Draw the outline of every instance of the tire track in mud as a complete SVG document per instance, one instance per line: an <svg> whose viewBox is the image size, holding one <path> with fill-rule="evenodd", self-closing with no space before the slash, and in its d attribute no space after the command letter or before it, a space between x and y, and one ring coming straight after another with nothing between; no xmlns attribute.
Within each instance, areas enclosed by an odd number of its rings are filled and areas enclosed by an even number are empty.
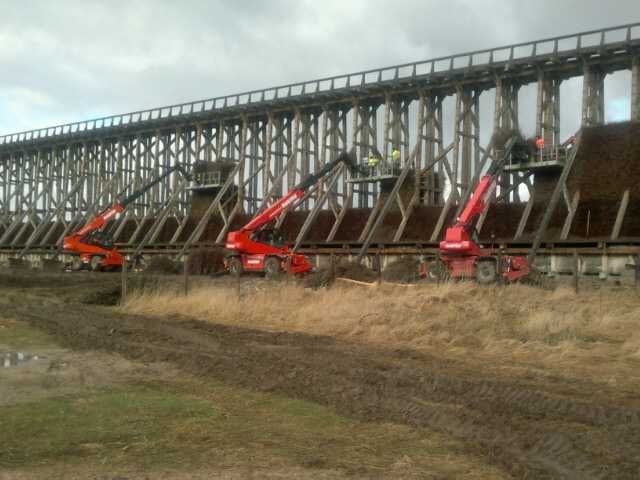
<svg viewBox="0 0 640 480"><path fill-rule="evenodd" d="M640 417L637 410L606 404L591 405L583 400L535 390L531 387L474 377L473 373L434 359L419 368L413 360L410 367L400 367L393 353L363 346L341 344L332 339L301 334L275 333L204 323L193 320L176 322L123 315L104 309L83 305L63 306L50 300L45 307L29 307L17 302L9 307L13 313L50 332L72 347L116 351L130 358L152 361L169 361L194 374L212 377L231 384L258 390L276 392L330 406L339 412L367 421L392 421L430 428L461 440L471 451L480 452L518 478L615 479L637 478L640 471Z"/></svg>

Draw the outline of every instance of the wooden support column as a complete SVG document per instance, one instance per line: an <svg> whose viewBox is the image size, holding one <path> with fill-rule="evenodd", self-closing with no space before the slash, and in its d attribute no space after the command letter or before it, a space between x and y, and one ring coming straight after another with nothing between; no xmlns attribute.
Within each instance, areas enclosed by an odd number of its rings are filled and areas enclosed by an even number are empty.
<svg viewBox="0 0 640 480"><path fill-rule="evenodd" d="M632 67L632 83L631 106L631 120L640 121L640 56L636 56L633 60Z"/></svg>
<svg viewBox="0 0 640 480"><path fill-rule="evenodd" d="M560 143L559 135L560 119L560 88L561 80L545 76L544 72L541 69L538 74L537 115L536 134L544 138L546 148L552 148L556 146Z"/></svg>
<svg viewBox="0 0 640 480"><path fill-rule="evenodd" d="M420 143L417 143L414 148L410 156L407 160L397 180L392 189L386 202L378 201L376 207L379 211L375 218L375 222L369 228L365 228L366 233L366 237L362 237L358 240L364 242L358 254L357 262L361 263L376 232L382 223L391 205L394 201L409 172L414 166L416 158L420 150Z"/></svg>
<svg viewBox="0 0 640 480"><path fill-rule="evenodd" d="M496 77L496 92L494 116L494 130L500 129L510 131L508 130L519 130L518 105L518 93L521 85L512 81L507 83L500 77Z"/></svg>
<svg viewBox="0 0 640 480"><path fill-rule="evenodd" d="M579 256L577 250L575 250L573 254L573 264L574 262L573 268L574 278L573 276L574 284L574 290L577 295L579 292L579 271L580 263Z"/></svg>
<svg viewBox="0 0 640 480"><path fill-rule="evenodd" d="M247 151L248 125L247 115L243 115L240 128L238 169L237 170L238 181L236 199L235 205L227 217L221 206L218 208L222 217L224 225L216 237L216 243L222 243L224 240L231 224L237 214L243 211L245 195L245 168Z"/></svg>
<svg viewBox="0 0 640 480"><path fill-rule="evenodd" d="M560 238L563 240L567 239L570 232L571 228L577 209L580 199L580 191L579 189L575 191L571 200L569 202L568 193L565 186L564 192L565 200L568 212L562 229Z"/></svg>
<svg viewBox="0 0 640 480"><path fill-rule="evenodd" d="M534 191L531 189L529 192L529 198L527 202L524 210L521 217L517 228L516 233L514 238L517 239L521 238L523 234L527 224L534 202Z"/></svg>
<svg viewBox="0 0 640 480"><path fill-rule="evenodd" d="M339 177L343 174L344 169L344 165L340 164L335 172L326 179L322 180L322 183L316 191L320 195L311 211L307 216L307 217L297 236L293 250L297 250L307 234L320 211L326 202ZM324 190L322 187L324 184Z"/></svg>
<svg viewBox="0 0 640 480"><path fill-rule="evenodd" d="M518 105L518 95L521 85L514 81L505 81L502 77L496 76L496 93L494 115L494 132L505 132L514 130L519 131ZM508 188L516 183L518 178L514 173L502 173L499 182L501 188ZM517 187L514 191L514 199L519 202L519 195ZM494 148L493 156L497 155L496 148ZM500 144L499 148L503 147Z"/></svg>
<svg viewBox="0 0 640 480"><path fill-rule="evenodd" d="M199 222L189 237L185 242L181 250L177 255L177 259L182 259L193 243L199 240L213 214L219 207L222 199L233 183L235 177L240 167L239 162L234 168L227 178L224 184L219 191L204 213Z"/></svg>
<svg viewBox="0 0 640 480"><path fill-rule="evenodd" d="M460 145L455 152L454 177L459 184L462 191L466 190L470 184L471 177L477 168L480 157L479 138L479 103L480 91L475 89L459 86L456 95L456 102L455 131L454 136L460 138Z"/></svg>
<svg viewBox="0 0 640 480"><path fill-rule="evenodd" d="M120 302L122 306L125 303L127 295L127 270L128 268L126 256L123 256L123 263L121 267L121 298Z"/></svg>
<svg viewBox="0 0 640 480"><path fill-rule="evenodd" d="M611 235L611 240L617 240L619 237L625 216L626 212L629 202L629 198L630 194L629 189L624 191L617 214L614 226Z"/></svg>
<svg viewBox="0 0 640 480"><path fill-rule="evenodd" d="M563 169L544 213L533 241L533 243L527 258L529 263L533 264L534 259L541 244L554 211L557 205L576 157L577 152L579 149L580 140L578 137L575 147L571 149Z"/></svg>
<svg viewBox="0 0 640 480"><path fill-rule="evenodd" d="M582 107L582 125L585 126L599 125L604 123L604 81L607 73L603 71L585 62L583 68L583 84Z"/></svg>

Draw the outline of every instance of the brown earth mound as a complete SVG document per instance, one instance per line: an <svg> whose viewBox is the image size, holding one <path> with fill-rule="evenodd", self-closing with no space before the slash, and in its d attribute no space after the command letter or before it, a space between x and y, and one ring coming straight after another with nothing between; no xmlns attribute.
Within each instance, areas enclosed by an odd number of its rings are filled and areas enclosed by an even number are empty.
<svg viewBox="0 0 640 480"><path fill-rule="evenodd" d="M387 265L382 272L382 277L384 281L402 283L411 283L416 281L418 277L418 261L412 257L403 257Z"/></svg>
<svg viewBox="0 0 640 480"><path fill-rule="evenodd" d="M337 278L345 278L358 281L369 282L374 282L377 278L377 273L364 266L357 263L344 260L338 260L333 267L329 266L323 267L307 275L303 279L303 286L311 288L318 288L330 285Z"/></svg>
<svg viewBox="0 0 640 480"><path fill-rule="evenodd" d="M42 263L41 266L43 271L48 272L56 272L63 271L65 265L60 261L56 259L42 259Z"/></svg>
<svg viewBox="0 0 640 480"><path fill-rule="evenodd" d="M209 275L225 271L223 262L225 255L225 251L223 248L215 247L213 248L196 248L188 255L188 270L190 274L201 275Z"/></svg>
<svg viewBox="0 0 640 480"><path fill-rule="evenodd" d="M80 302L86 304L93 305L112 306L116 305L120 302L122 294L122 290L120 285L111 285L105 288L90 290L81 296Z"/></svg>
<svg viewBox="0 0 640 480"><path fill-rule="evenodd" d="M181 272L182 268L180 264L167 256L163 255L158 255L152 257L144 272L150 273L163 274L177 274Z"/></svg>
<svg viewBox="0 0 640 480"><path fill-rule="evenodd" d="M28 261L23 259L17 258L9 258L8 261L8 265L11 270L20 271L27 270L31 268L31 263Z"/></svg>
<svg viewBox="0 0 640 480"><path fill-rule="evenodd" d="M624 122L583 129L579 139L579 148L568 183L571 192L580 187L580 198L587 200L593 199L600 200L620 200L623 191L629 188L632 198L640 198L640 170L639 166L640 154L640 122Z"/></svg>

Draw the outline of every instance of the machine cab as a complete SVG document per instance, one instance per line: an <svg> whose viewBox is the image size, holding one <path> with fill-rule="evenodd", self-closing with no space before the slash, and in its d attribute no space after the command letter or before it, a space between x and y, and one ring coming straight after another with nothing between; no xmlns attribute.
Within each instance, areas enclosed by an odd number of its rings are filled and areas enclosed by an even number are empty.
<svg viewBox="0 0 640 480"><path fill-rule="evenodd" d="M278 229L265 228L257 231L251 236L251 240L260 243L280 248L284 247L285 245L284 237Z"/></svg>
<svg viewBox="0 0 640 480"><path fill-rule="evenodd" d="M91 245L95 245L107 249L113 249L113 241L109 234L103 231L99 230L90 233L83 239L83 243Z"/></svg>

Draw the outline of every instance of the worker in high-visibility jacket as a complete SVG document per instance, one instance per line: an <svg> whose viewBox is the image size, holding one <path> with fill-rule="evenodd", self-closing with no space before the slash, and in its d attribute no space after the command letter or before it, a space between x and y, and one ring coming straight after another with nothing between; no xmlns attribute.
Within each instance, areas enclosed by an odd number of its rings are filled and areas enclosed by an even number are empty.
<svg viewBox="0 0 640 480"><path fill-rule="evenodd" d="M380 160L378 156L372 153L371 153L368 158L368 165L370 169L372 177L377 175L377 170L379 163Z"/></svg>
<svg viewBox="0 0 640 480"><path fill-rule="evenodd" d="M393 148L391 156L392 162L393 173L398 175L401 168L401 154L399 149L397 148Z"/></svg>
<svg viewBox="0 0 640 480"><path fill-rule="evenodd" d="M545 148L545 144L544 137L540 135L539 134L536 138L535 143L536 149L536 153L539 158L540 162L542 160L543 154Z"/></svg>

